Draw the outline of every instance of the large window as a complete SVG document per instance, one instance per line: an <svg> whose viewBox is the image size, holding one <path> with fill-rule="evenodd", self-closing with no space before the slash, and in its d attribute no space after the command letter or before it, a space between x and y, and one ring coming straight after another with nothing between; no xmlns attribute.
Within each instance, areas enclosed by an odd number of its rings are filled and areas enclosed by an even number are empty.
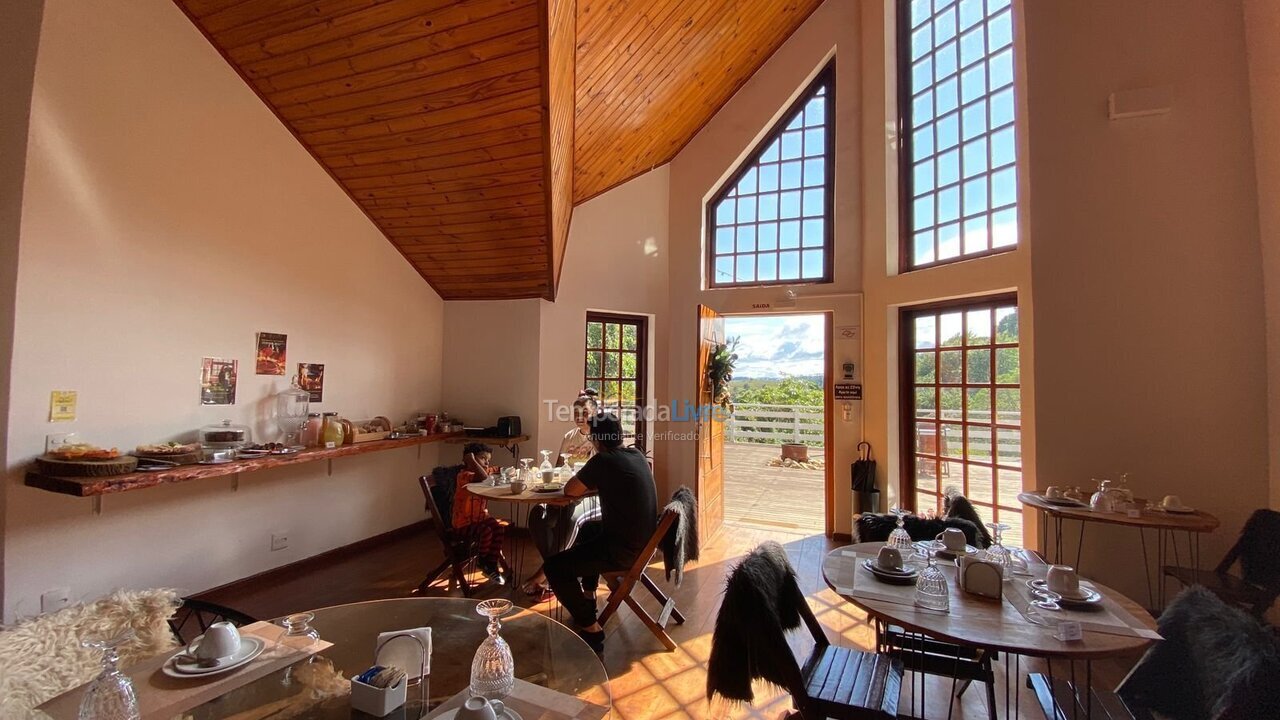
<svg viewBox="0 0 1280 720"><path fill-rule="evenodd" d="M901 266L905 271L1008 250L1018 244L1014 77L1013 12L1010 0L898 0L900 150Z"/></svg>
<svg viewBox="0 0 1280 720"><path fill-rule="evenodd" d="M832 276L832 195L834 171L834 65L825 68L708 204L708 285L714 287L829 282Z"/></svg>
<svg viewBox="0 0 1280 720"><path fill-rule="evenodd" d="M644 450L645 440L644 406L647 395L645 366L647 351L647 317L588 312L584 386L598 391L601 409L617 414L622 422L627 444L633 444Z"/></svg>
<svg viewBox="0 0 1280 720"><path fill-rule="evenodd" d="M1003 297L911 309L902 313L903 441L903 484L908 506L920 511L928 507L942 509L942 496L950 487L965 493L986 521L1009 523L1008 541L1020 546L1023 538L1021 505L1016 497L1022 490L1021 415L1018 309L1015 297Z"/></svg>

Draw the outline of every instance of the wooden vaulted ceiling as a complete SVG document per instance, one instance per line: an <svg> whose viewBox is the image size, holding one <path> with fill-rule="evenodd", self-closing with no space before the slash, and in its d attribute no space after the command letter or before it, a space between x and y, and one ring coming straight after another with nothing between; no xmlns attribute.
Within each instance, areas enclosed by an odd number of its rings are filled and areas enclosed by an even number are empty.
<svg viewBox="0 0 1280 720"><path fill-rule="evenodd" d="M554 298L573 206L671 159L822 1L820 0L204 0L174 1L406 258L444 299Z"/></svg>

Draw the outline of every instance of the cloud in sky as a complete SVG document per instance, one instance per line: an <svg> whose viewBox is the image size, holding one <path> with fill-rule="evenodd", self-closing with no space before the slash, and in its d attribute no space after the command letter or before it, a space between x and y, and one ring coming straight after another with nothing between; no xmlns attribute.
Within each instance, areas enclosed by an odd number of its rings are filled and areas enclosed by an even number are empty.
<svg viewBox="0 0 1280 720"><path fill-rule="evenodd" d="M824 342L823 315L788 315L780 316L726 317L726 332L729 337L740 337L739 356L735 378L770 378L803 375L821 375L824 369Z"/></svg>

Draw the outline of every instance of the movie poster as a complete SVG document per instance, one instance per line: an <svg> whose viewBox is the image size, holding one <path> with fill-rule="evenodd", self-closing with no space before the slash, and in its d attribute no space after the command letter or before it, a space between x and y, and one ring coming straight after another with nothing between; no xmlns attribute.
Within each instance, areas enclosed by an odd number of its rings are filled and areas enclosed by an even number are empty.
<svg viewBox="0 0 1280 720"><path fill-rule="evenodd" d="M324 364L306 363L298 363L298 380L299 386L310 394L310 403L322 403L324 380Z"/></svg>
<svg viewBox="0 0 1280 720"><path fill-rule="evenodd" d="M206 405L230 405L235 404L238 360L206 357L202 361L201 384L201 404Z"/></svg>
<svg viewBox="0 0 1280 720"><path fill-rule="evenodd" d="M282 376L286 374L286 356L287 334L260 332L257 334L256 375L273 375Z"/></svg>

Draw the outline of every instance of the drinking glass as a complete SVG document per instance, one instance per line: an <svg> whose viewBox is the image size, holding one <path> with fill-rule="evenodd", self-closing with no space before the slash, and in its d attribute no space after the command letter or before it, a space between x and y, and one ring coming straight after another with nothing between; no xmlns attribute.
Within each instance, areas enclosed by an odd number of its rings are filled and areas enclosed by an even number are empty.
<svg viewBox="0 0 1280 720"><path fill-rule="evenodd" d="M532 472L531 467L533 462L533 458L524 458L520 459L521 465L519 479L527 485L532 483Z"/></svg>
<svg viewBox="0 0 1280 720"><path fill-rule="evenodd" d="M907 514L907 511L896 507L889 510L897 519L896 527L890 534L886 544L890 547L896 548L902 551L909 551L913 549L913 543L912 539L905 529L903 517Z"/></svg>
<svg viewBox="0 0 1280 720"><path fill-rule="evenodd" d="M993 544L985 552L985 560L1000 567L1003 577L1008 580L1012 566L1012 553L1002 545L1002 534L1004 530L1008 529L1009 525L1002 523L986 523L985 525L992 530Z"/></svg>
<svg viewBox="0 0 1280 720"><path fill-rule="evenodd" d="M1038 625L1051 628L1055 628L1058 624L1056 620L1045 615L1043 611L1058 611L1062 609L1058 602L1062 597L1057 593L1044 589L1032 588L1031 597L1026 608L1025 615L1029 622Z"/></svg>
<svg viewBox="0 0 1280 720"><path fill-rule="evenodd" d="M487 630L488 636L480 645L475 654L471 665L470 688L471 695L483 697L489 700L500 700L510 694L514 684L514 662L509 645L499 634L501 626L499 618L509 612L513 606L512 601L501 599L484 600L476 605L476 613L489 619Z"/></svg>
<svg viewBox="0 0 1280 720"><path fill-rule="evenodd" d="M282 656L309 646L319 639L319 632L309 624L314 620L314 614L309 612L303 612L286 616L277 622L284 628L277 640L277 652ZM293 666L290 665L281 681L281 685L290 685L292 681L292 674ZM306 658L305 663L310 663L316 661L316 655Z"/></svg>
<svg viewBox="0 0 1280 720"><path fill-rule="evenodd" d="M102 671L92 682L87 690L79 708L78 720L141 720L141 714L134 687L130 678L118 669L119 657L116 648L134 637L134 632L130 630L111 640L82 640L82 646L100 650L102 654Z"/></svg>
<svg viewBox="0 0 1280 720"><path fill-rule="evenodd" d="M949 611L949 588L945 573L936 565L937 549L930 548L927 552L927 565L920 573L916 584L915 603L923 607L943 611Z"/></svg>

